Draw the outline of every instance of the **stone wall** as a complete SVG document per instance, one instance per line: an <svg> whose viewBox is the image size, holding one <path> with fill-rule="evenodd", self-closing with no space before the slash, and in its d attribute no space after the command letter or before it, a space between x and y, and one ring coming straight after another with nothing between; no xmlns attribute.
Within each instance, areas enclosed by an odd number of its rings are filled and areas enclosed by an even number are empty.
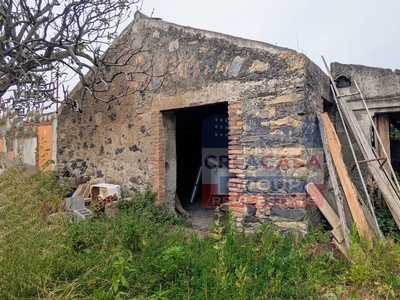
<svg viewBox="0 0 400 300"><path fill-rule="evenodd" d="M175 122L173 110L223 102L228 104L229 126L229 170L237 176L229 182L229 203L240 223L250 226L272 221L286 223L293 227L308 220L307 200L305 195L304 184L311 181L323 185L323 161L315 113L323 111L323 99L330 101L328 79L307 57L292 50L212 32L185 27L147 17L137 13L134 20L114 43L115 51L124 51L128 44L131 49L148 49L137 54L131 67L125 67L125 73L152 65L153 76L148 87L136 93L118 98L118 91L130 86L139 86L140 76L129 82L126 77L116 76L106 99L116 99L107 103L92 99L90 95L81 98L82 87L78 86L69 96L80 107L74 111L68 104L64 105L59 115L58 140L58 168L119 184L126 190L138 190L150 183L158 193L158 201L173 207L176 184L175 139L174 130ZM267 197L288 198L279 204ZM160 77L155 75L168 72L166 76ZM272 179L274 186L266 187ZM111 67L110 74L118 70Z"/></svg>

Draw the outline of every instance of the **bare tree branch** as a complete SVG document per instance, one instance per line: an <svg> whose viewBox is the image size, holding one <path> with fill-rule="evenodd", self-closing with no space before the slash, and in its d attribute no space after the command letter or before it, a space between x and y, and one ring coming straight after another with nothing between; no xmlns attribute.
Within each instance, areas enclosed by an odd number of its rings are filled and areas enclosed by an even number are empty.
<svg viewBox="0 0 400 300"><path fill-rule="evenodd" d="M56 89L55 82L62 84L70 79L71 74L77 74L84 87L80 101L84 98L87 92L97 100L107 102L147 89L155 78L158 80L158 88L162 84L163 78L167 73L155 74L153 58L140 61L135 58L141 53L151 54L151 49L144 40L134 46L131 39L122 40L115 46L109 47L116 36L120 24L130 17L132 4L142 4L141 0L0 0L0 88L1 108L19 108L24 115L32 108L60 101L54 93ZM105 96L105 92L110 92L110 83L119 78L123 79L117 91L112 91ZM62 85L65 96L68 90Z"/></svg>

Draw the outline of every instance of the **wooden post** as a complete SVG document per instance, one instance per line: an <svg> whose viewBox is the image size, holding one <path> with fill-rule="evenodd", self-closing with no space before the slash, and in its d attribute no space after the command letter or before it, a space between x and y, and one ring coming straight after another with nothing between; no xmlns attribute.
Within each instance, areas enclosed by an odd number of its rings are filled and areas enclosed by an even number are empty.
<svg viewBox="0 0 400 300"><path fill-rule="evenodd" d="M387 155L387 159L389 162L391 161L390 144L389 119L389 115L387 114L377 114L376 117L376 127ZM376 143L378 144L378 156L380 157L384 157L385 155L380 143ZM388 163L385 163L382 167L386 170L387 174L391 174L391 171Z"/></svg>
<svg viewBox="0 0 400 300"><path fill-rule="evenodd" d="M357 196L357 192L352 181L349 176L345 165L343 159L341 151L341 145L333 125L330 120L328 115L325 113L321 115L324 126L326 139L327 139L329 149L339 177L351 212L356 225L357 230L360 236L366 237L370 241L372 242L372 235L367 223L366 219L360 206L358 202Z"/></svg>

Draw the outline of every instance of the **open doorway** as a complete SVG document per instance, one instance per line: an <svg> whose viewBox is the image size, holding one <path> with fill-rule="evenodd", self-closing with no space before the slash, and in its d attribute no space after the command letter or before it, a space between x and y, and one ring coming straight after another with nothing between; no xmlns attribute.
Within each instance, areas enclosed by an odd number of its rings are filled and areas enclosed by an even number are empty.
<svg viewBox="0 0 400 300"><path fill-rule="evenodd" d="M192 194L199 168L202 164L202 151L203 147L202 142L204 133L203 126L203 122L214 115L224 116L228 117L228 106L225 101L224 103L220 103L189 108L180 109L175 112L176 122L176 150L177 172L177 187L176 192L184 208L193 203L196 207L201 206L202 193L201 184L201 175L199 185L195 199L191 199ZM228 146L227 135L223 145L227 150Z"/></svg>
<svg viewBox="0 0 400 300"><path fill-rule="evenodd" d="M392 165L395 172L400 175L400 113L398 112L396 113L392 113L388 114L389 124L390 147L390 156Z"/></svg>
<svg viewBox="0 0 400 300"><path fill-rule="evenodd" d="M175 141L167 141L167 153L168 148L175 148L176 157L171 160L176 160L176 193L183 207L190 216L189 220L194 228L201 230L207 230L214 222L217 216L215 209L207 209L204 205L202 180L203 174L199 174L199 167L203 166L204 144L204 135L216 135L215 131L204 125L215 116L219 116L218 120L224 120L224 124L223 143L214 143L212 138L207 140L207 146L216 146L224 148L228 153L228 104L224 102L215 104L180 109L164 114L165 116L172 113L175 115L169 117L175 121L174 134L167 134L167 136L175 138ZM193 192L197 177L199 177L197 184L197 193L193 198ZM165 130L173 130L170 126ZM218 136L222 133L218 131ZM175 144L169 147L170 144Z"/></svg>

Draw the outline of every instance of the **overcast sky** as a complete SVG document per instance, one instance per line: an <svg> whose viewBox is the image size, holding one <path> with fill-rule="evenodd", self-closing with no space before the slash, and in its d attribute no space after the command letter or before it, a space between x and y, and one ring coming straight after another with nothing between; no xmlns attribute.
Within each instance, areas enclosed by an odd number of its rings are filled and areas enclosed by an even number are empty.
<svg viewBox="0 0 400 300"><path fill-rule="evenodd" d="M320 66L322 66L321 54L329 63L334 61L393 69L400 68L400 0L392 0L375 1L369 0L340 0L332 1L310 0L248 0L244 1L234 0L145 0L141 11L145 14L150 15L154 9L153 17L159 17L166 21L186 26L218 32L240 37L261 41L280 46L290 48L303 53Z"/></svg>

